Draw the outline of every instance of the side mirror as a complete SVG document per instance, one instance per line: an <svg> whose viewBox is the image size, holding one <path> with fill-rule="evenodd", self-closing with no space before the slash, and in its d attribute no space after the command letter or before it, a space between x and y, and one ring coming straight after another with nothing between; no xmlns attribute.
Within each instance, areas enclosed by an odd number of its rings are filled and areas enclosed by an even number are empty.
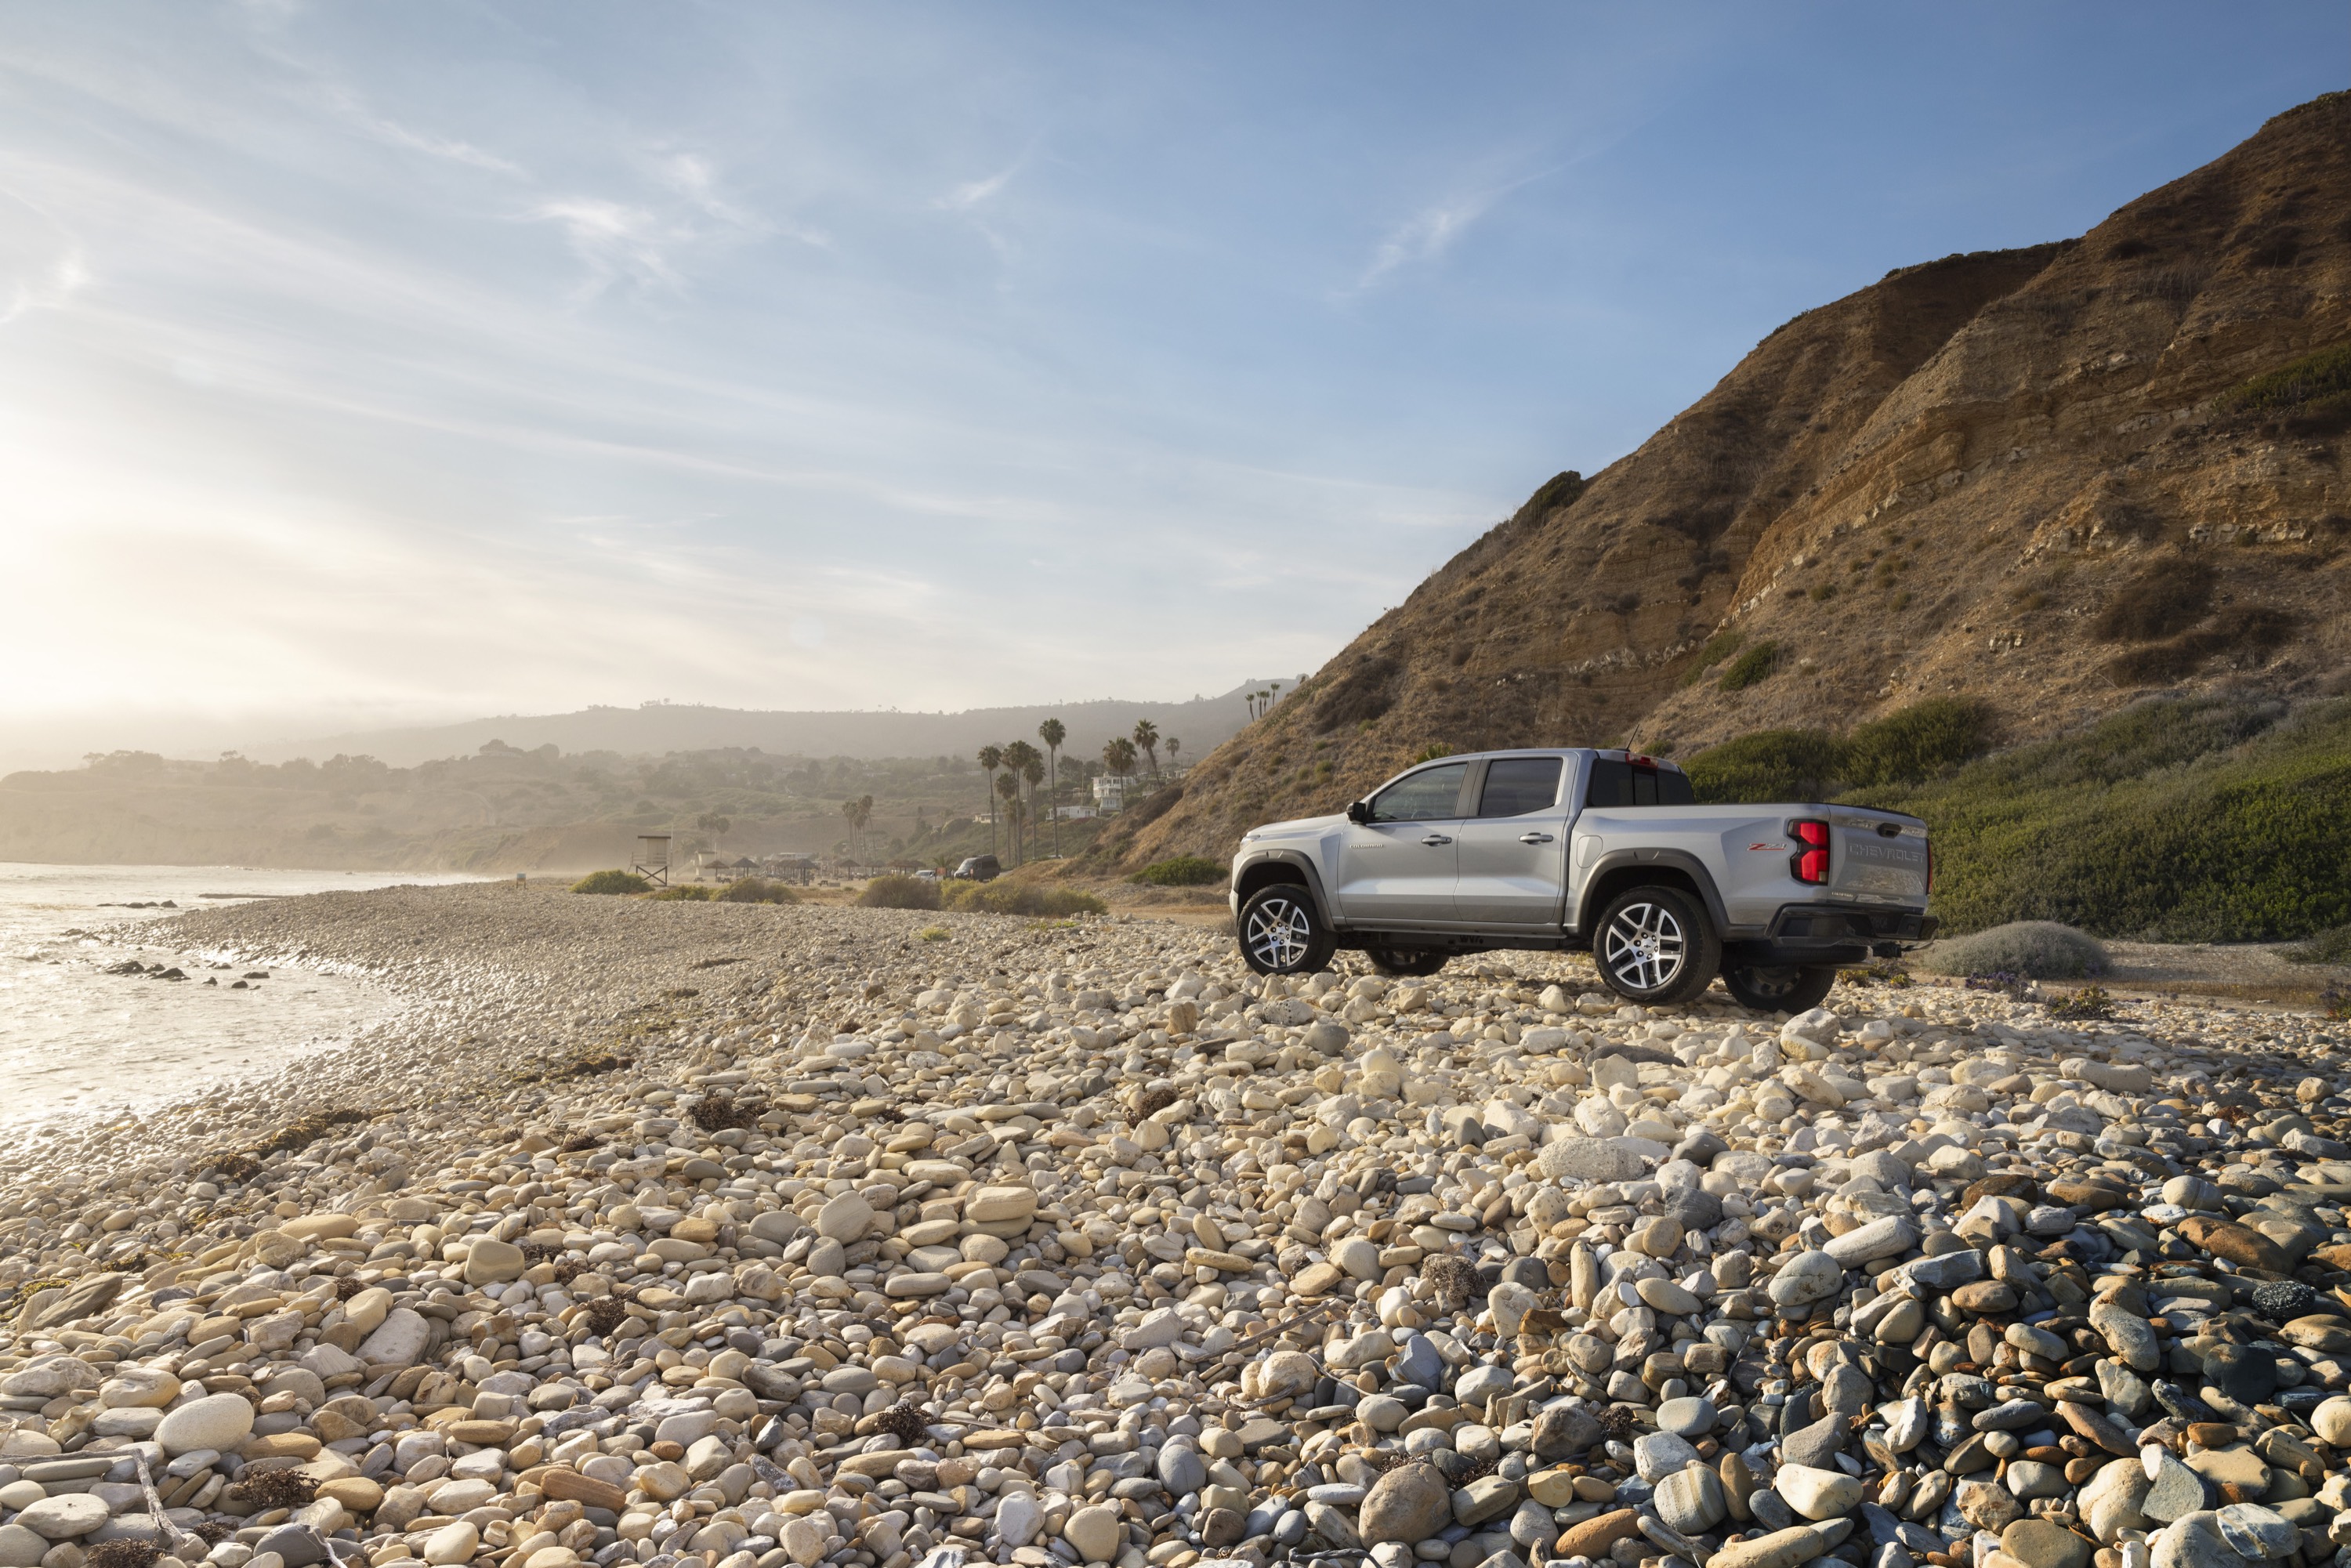
<svg viewBox="0 0 2351 1568"><path fill-rule="evenodd" d="M1351 822L1358 824L1368 823L1371 820L1371 810L1367 800L1359 800L1351 802L1347 807L1346 815Z"/></svg>

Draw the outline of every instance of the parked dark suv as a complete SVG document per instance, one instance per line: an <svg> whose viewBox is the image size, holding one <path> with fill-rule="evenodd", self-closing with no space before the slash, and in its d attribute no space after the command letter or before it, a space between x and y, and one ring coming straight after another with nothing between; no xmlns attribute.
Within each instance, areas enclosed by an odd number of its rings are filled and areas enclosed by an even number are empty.
<svg viewBox="0 0 2351 1568"><path fill-rule="evenodd" d="M1001 873L1000 861L995 854L987 854L966 858L953 873L954 879L984 882L995 879Z"/></svg>

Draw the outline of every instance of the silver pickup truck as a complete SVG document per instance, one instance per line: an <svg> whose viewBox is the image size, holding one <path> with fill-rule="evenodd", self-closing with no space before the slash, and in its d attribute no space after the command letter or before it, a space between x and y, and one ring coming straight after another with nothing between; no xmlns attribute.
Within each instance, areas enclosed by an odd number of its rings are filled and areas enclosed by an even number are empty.
<svg viewBox="0 0 2351 1568"><path fill-rule="evenodd" d="M1926 824L1898 812L1824 804L1697 805L1687 777L1674 764L1617 749L1513 750L1440 758L1405 771L1340 815L1276 823L1246 833L1232 863L1229 896L1244 958L1259 974L1321 970L1339 948L1362 951L1384 974L1430 975L1454 955L1499 949L1590 950L1608 988L1636 1004L1670 1005L1695 998L1719 974L1733 998L1761 1011L1803 1011L1825 997L1838 968L1928 940L1938 924L1926 911L1933 868Z"/></svg>

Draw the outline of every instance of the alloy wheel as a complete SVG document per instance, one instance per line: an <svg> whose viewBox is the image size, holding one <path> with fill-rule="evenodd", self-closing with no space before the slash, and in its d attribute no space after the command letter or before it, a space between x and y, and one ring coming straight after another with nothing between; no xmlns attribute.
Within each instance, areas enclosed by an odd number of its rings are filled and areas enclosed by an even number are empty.
<svg viewBox="0 0 2351 1568"><path fill-rule="evenodd" d="M1628 990L1652 992L1666 989L1681 972L1687 945L1681 925L1670 911L1655 902L1628 904L1617 913L1604 933L1603 959L1612 975Z"/></svg>
<svg viewBox="0 0 2351 1568"><path fill-rule="evenodd" d="M1251 910L1243 939L1249 953L1270 971L1285 972L1301 965L1307 956L1312 936L1311 917L1301 904L1286 897L1260 900Z"/></svg>

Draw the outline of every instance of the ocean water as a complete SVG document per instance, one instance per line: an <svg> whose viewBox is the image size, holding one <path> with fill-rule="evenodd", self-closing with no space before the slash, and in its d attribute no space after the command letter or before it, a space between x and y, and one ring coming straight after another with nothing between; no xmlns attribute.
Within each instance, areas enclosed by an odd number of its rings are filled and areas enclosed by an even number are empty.
<svg viewBox="0 0 2351 1568"><path fill-rule="evenodd" d="M140 930L183 911L323 891L480 880L462 873L314 872L174 866L70 866L0 862L0 1126L21 1129L119 1108L170 1102L216 1080L269 1071L303 1052L332 1048L399 1005L392 992L367 980L313 967L270 964L267 977L234 986L257 965L214 968L216 957L173 946L161 930ZM183 971L180 981L105 972L128 958Z"/></svg>

